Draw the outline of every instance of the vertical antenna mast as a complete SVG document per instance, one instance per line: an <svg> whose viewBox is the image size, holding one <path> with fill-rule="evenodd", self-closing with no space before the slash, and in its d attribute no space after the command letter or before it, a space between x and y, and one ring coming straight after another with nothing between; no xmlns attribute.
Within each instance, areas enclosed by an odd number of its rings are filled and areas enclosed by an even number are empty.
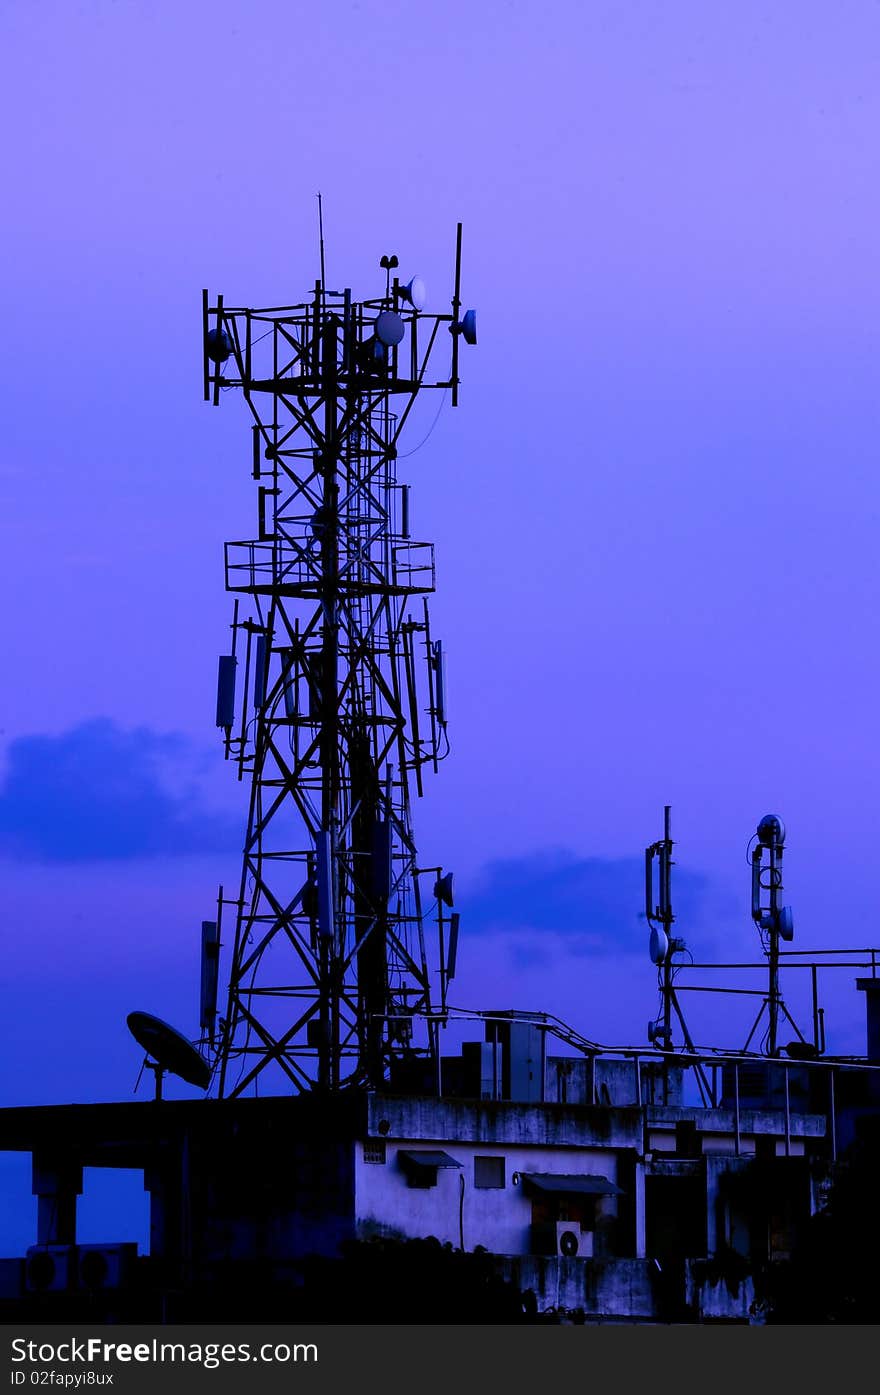
<svg viewBox="0 0 880 1395"><path fill-rule="evenodd" d="M789 941L793 938L793 920L790 908L782 906L780 895L783 889L782 870L785 830L782 820L777 815L767 815L760 820L756 832L756 841L751 856L752 882L752 917L762 935L768 963L768 988L765 1002L768 1012L767 1055L774 1057L779 1055L778 1029L781 1015L790 1018L781 996L779 976L780 938ZM765 851L768 855L768 865L762 864ZM765 891L770 905L763 905Z"/></svg>
<svg viewBox="0 0 880 1395"><path fill-rule="evenodd" d="M664 838L649 846L645 853L646 880L645 893L645 911L650 930L650 957L657 967L661 999L661 1013L659 1018L649 1024L648 1035L651 1042L666 1052L673 1051L672 1024L673 1012L678 1021L686 1050L692 1052L696 1049L676 992L674 955L687 949L684 940L670 935L675 919L672 907L671 875L673 842L671 836L671 806L664 806ZM695 1065L695 1074L704 1101L714 1100L714 1093L703 1066ZM659 894L656 903L654 897L653 863L656 858L659 864ZM668 1103L669 1077L667 1061L664 1077Z"/></svg>
<svg viewBox="0 0 880 1395"><path fill-rule="evenodd" d="M326 288L324 240L323 229L322 204L322 196L320 190L317 195L319 220L319 238L320 260L320 269L321 287L322 293Z"/></svg>
<svg viewBox="0 0 880 1395"><path fill-rule="evenodd" d="M443 648L431 648L427 609L416 603L434 590L433 547L409 538L408 497L398 479L398 441L419 391L450 386L427 375L441 328L475 343L475 315L424 314L425 288L417 276L404 287L386 275L380 296L360 301L325 288L322 201L318 194L321 277L314 294L297 305L264 309L231 308L204 300L205 391L217 404L221 388L240 388L255 421L251 470L258 492L258 537L226 544L226 584L250 613L235 623L246 639L239 704L234 693L235 660L222 665L224 687L218 707L228 753L251 788L239 894L225 903L235 909L225 1015L218 1024L219 1093L331 1090L401 1078L436 1079L437 1037L432 991L452 974L425 936L411 808L411 783L420 794L423 770L446 755L445 698L435 696ZM398 259L387 257L381 263L389 274Z"/></svg>
<svg viewBox="0 0 880 1395"><path fill-rule="evenodd" d="M676 950L683 947L683 943L672 938L671 929L675 919L672 908L671 879L672 858L671 819L671 806L664 806L664 838L649 846L645 852L646 884L645 915L651 929L650 954L659 971L662 1006L661 1022L652 1025L652 1040L667 1050L672 1049L672 1016L674 997L672 956ZM653 865L655 858L658 862L659 876L658 898L655 904Z"/></svg>

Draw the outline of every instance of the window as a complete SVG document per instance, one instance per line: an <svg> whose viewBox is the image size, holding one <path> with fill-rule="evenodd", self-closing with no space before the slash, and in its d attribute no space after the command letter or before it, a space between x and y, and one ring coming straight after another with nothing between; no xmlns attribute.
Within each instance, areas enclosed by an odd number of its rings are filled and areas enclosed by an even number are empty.
<svg viewBox="0 0 880 1395"><path fill-rule="evenodd" d="M505 1187L505 1158L493 1156L474 1156L474 1187L478 1189L501 1189Z"/></svg>
<svg viewBox="0 0 880 1395"><path fill-rule="evenodd" d="M386 1144L384 1140L376 1140L372 1139L365 1142L363 1146L364 1162L367 1164L384 1164L386 1161Z"/></svg>
<svg viewBox="0 0 880 1395"><path fill-rule="evenodd" d="M415 1165L404 1169L408 1188L421 1189L429 1189L437 1186L437 1167Z"/></svg>
<svg viewBox="0 0 880 1395"><path fill-rule="evenodd" d="M430 1188L438 1185L438 1169L460 1169L462 1165L444 1151L427 1149L402 1149L397 1151L399 1164L407 1179L407 1186L419 1188Z"/></svg>

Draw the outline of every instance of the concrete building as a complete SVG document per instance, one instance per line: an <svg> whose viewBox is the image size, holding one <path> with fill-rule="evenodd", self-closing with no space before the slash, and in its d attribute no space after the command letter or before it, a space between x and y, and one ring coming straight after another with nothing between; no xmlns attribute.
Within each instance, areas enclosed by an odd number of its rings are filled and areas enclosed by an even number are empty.
<svg viewBox="0 0 880 1395"><path fill-rule="evenodd" d="M541 1024L511 1019L487 1023L487 1039L444 1061L442 1094L364 1091L329 1096L25 1108L0 1110L0 1150L26 1150L33 1156L33 1189L38 1198L38 1232L27 1256L5 1261L1 1276L7 1317L37 1302L49 1316L68 1312L72 1296L86 1292L129 1314L125 1294L216 1293L234 1274L257 1276L264 1289L294 1301L309 1256L337 1257L349 1242L432 1237L456 1250L489 1252L499 1274L533 1295L538 1311L579 1312L598 1319L750 1320L761 1266L790 1255L799 1229L822 1202L846 1117L840 1103L844 1067L779 1061L702 1062L704 1072L714 1071L717 1103L687 1102L697 1061L636 1054L546 1058ZM78 1247L75 1209L85 1167L141 1168L151 1207L150 1256L136 1256L128 1246Z"/></svg>

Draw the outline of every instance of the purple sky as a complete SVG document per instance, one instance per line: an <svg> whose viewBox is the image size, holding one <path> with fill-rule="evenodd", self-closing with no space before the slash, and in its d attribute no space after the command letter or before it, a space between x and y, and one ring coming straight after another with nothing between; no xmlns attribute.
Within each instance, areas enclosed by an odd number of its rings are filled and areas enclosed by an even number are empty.
<svg viewBox="0 0 880 1395"><path fill-rule="evenodd" d="M672 803L680 878L680 929L698 955L755 954L744 849L760 814L778 811L789 826L786 889L796 914L798 946L875 942L878 777L876 646L880 317L876 248L880 195L880 7L865 0L715 6L693 3L353 3L8 0L0 15L4 294L1 479L6 587L0 809L4 921L3 1103L127 1097L140 1062L123 1017L138 1006L195 1031L198 921L211 914L218 879L234 884L245 799L213 738L215 659L228 640L221 543L255 529L246 409L229 394L218 412L201 403L200 292L204 284L238 305L300 300L317 275L316 190L323 190L329 282L374 295L384 251L427 280L430 309L449 304L455 221L464 221L464 300L479 309L480 345L462 356L463 397L408 463L414 533L438 544L434 627L448 645L452 755L416 812L423 857L456 869L464 938L455 998L465 1004L553 1010L596 1039L641 1042L656 1000L633 864ZM861 1048L863 1003L846 980L835 989L834 1047ZM430 400L403 447L418 445L437 407ZM575 901L547 889L565 867Z"/></svg>

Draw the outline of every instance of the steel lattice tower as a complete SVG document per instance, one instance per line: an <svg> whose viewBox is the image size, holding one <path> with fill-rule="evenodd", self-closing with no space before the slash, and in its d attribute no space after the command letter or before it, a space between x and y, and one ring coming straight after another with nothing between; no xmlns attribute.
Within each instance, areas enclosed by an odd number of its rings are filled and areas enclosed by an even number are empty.
<svg viewBox="0 0 880 1395"><path fill-rule="evenodd" d="M258 490L259 536L226 544L226 586L236 595L231 653L220 660L217 723L225 732L226 751L251 786L239 897L223 902L235 911L225 1018L204 1025L218 1051L220 1096L236 1096L251 1087L303 1090L382 1082L403 1056L437 1064L437 1018L454 965L457 918L443 914L452 901L450 877L433 868L438 942L426 933L433 904L423 911L411 812L411 782L421 794L423 771L447 754L443 651L431 634L427 598L435 583L433 546L409 537L409 487L397 479L398 440L421 389L447 389L457 403L459 338L476 342L475 313L460 314L460 224L451 314L424 314L424 288L417 277L404 288L390 275L398 259L384 256L385 296L360 303L317 282L312 297L297 306L240 310L203 296L205 397L217 404L221 390L239 387L253 415L253 474ZM446 379L428 379L432 353L448 362L453 361ZM236 703L235 676L240 663L244 680Z"/></svg>

